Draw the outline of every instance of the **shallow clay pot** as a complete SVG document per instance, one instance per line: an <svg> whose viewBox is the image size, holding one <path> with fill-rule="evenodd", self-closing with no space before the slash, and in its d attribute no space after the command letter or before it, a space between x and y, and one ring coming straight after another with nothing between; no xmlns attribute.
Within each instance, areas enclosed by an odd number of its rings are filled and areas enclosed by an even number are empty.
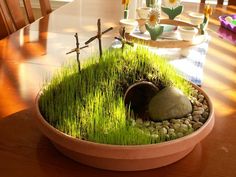
<svg viewBox="0 0 236 177"><path fill-rule="evenodd" d="M42 116L39 110L38 103L40 95L39 93L36 99L35 110L35 119L39 129L41 130L44 135L50 139L57 149L65 155L77 161L90 166L98 168L111 170L122 171L131 171L144 170L156 168L168 165L181 159L191 152L197 144L207 136L211 131L213 127L214 123L214 113L212 104L209 98L203 90L196 86L194 86L204 95L207 100L209 104L210 113L208 119L201 128L191 134L178 139L165 142L157 144L141 145L130 145L126 146L120 145L112 145L95 143L83 140L80 140L65 134L51 126Z"/></svg>

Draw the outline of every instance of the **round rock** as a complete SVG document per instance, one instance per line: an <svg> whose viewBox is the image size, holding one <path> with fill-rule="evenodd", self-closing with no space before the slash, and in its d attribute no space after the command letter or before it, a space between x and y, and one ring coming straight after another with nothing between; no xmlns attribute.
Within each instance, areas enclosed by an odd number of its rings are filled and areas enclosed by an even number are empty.
<svg viewBox="0 0 236 177"><path fill-rule="evenodd" d="M153 97L149 103L148 108L150 118L154 121L159 121L171 119L175 118L179 118L183 117L192 112L192 107L191 103L187 97L178 89L173 87L166 87L160 91Z"/></svg>

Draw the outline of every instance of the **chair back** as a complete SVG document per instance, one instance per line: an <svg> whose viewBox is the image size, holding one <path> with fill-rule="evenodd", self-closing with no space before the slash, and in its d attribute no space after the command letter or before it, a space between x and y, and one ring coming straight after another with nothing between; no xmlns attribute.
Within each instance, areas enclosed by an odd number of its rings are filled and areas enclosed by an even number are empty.
<svg viewBox="0 0 236 177"><path fill-rule="evenodd" d="M4 36L6 36L27 25L28 22L31 23L35 21L35 20L30 0L22 0L24 5L24 7L26 14L26 20L22 9L20 6L20 0L0 0L0 40ZM50 5L49 0L39 0L42 16L49 14L52 10Z"/></svg>
<svg viewBox="0 0 236 177"><path fill-rule="evenodd" d="M49 0L39 0L40 4L41 10L42 15L44 16L52 12L52 10Z"/></svg>
<svg viewBox="0 0 236 177"><path fill-rule="evenodd" d="M8 12L8 8L4 2L5 1L0 0L0 39L12 33L16 30L12 22L10 14Z"/></svg>
<svg viewBox="0 0 236 177"><path fill-rule="evenodd" d="M236 5L236 0L228 0L228 5ZM222 5L223 5L224 1L225 0L217 0L217 4ZM206 0L201 0L201 3L205 3Z"/></svg>
<svg viewBox="0 0 236 177"><path fill-rule="evenodd" d="M27 24L25 20L24 15L21 9L19 0L5 0L5 2L8 8L9 13L11 17L12 21L14 25L17 30L23 27Z"/></svg>
<svg viewBox="0 0 236 177"><path fill-rule="evenodd" d="M229 0L228 3L228 5L236 5L236 1L234 0Z"/></svg>
<svg viewBox="0 0 236 177"><path fill-rule="evenodd" d="M31 23L35 21L35 20L32 8L30 1L31 0L23 0L24 5L27 18L29 23Z"/></svg>

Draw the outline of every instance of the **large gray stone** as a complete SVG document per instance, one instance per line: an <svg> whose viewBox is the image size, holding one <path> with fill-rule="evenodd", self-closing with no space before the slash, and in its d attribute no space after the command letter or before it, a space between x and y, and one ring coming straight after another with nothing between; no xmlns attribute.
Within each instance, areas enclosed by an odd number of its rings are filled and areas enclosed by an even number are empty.
<svg viewBox="0 0 236 177"><path fill-rule="evenodd" d="M180 118L192 112L192 107L191 103L187 97L178 89L173 87L166 87L160 91L153 97L149 103L148 108L150 118L155 121L160 121L175 118Z"/></svg>

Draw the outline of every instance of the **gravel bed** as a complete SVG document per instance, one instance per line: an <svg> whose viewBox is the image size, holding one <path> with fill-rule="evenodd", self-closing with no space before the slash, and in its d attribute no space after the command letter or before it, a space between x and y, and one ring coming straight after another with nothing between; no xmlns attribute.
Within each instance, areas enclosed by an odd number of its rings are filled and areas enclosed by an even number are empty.
<svg viewBox="0 0 236 177"><path fill-rule="evenodd" d="M155 138L159 138L163 139L160 141L166 141L182 137L187 135L195 131L203 126L203 125L207 120L209 116L209 106L207 101L204 96L195 89L193 95L190 99L191 103L192 103L193 109L192 113L182 118L175 119L165 120L161 122L148 121L144 121L140 118L135 119L137 120L132 120L132 125L138 127L142 132L147 133L151 136Z"/></svg>

